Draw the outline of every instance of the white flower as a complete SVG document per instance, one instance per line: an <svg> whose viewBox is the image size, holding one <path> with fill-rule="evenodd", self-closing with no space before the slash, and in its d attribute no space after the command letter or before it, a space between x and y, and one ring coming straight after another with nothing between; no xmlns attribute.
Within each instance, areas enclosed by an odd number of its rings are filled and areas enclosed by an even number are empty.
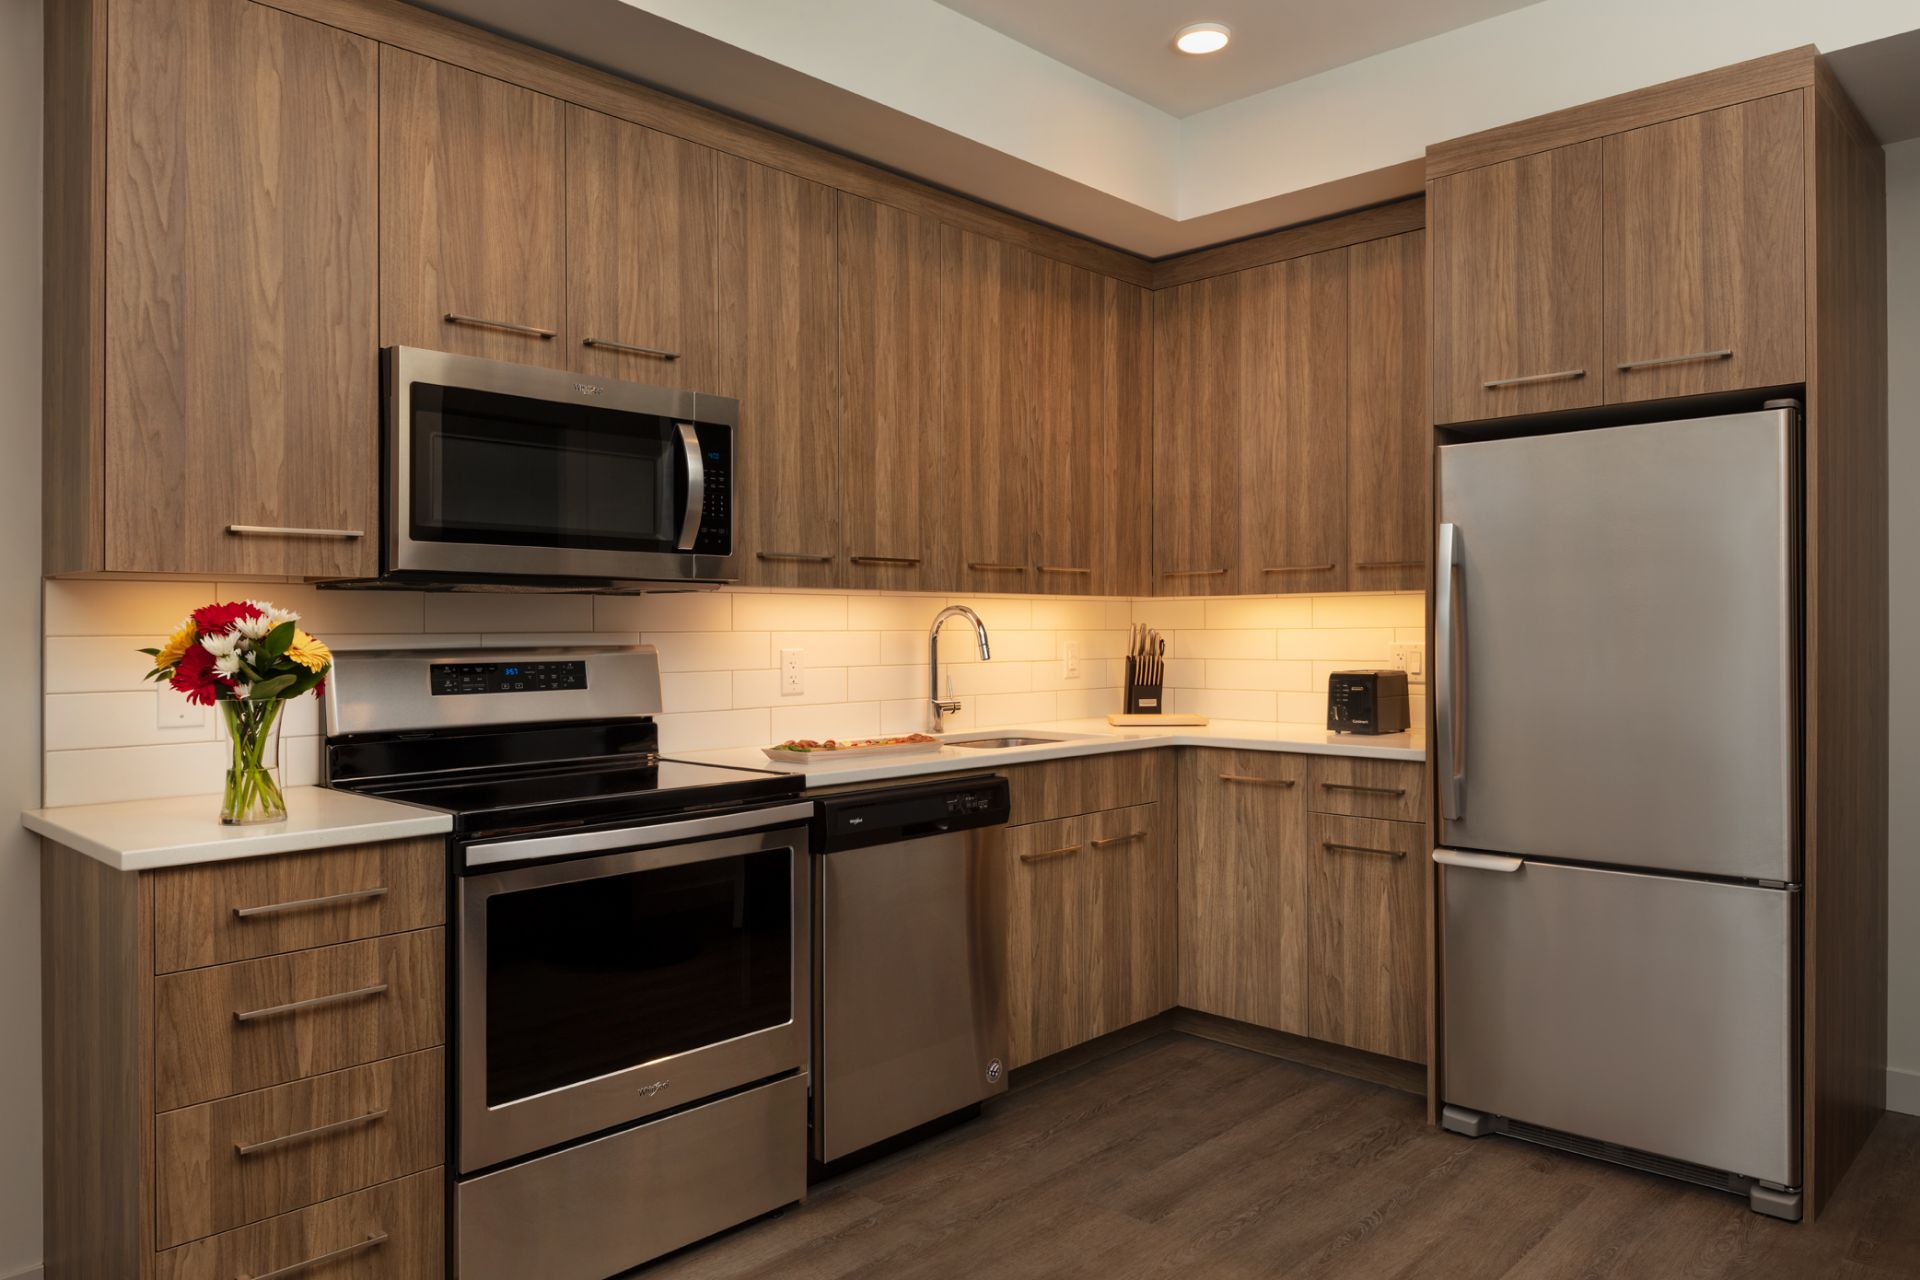
<svg viewBox="0 0 1920 1280"><path fill-rule="evenodd" d="M239 636L230 632L202 636L199 642L203 648L217 659L232 655L238 646Z"/></svg>
<svg viewBox="0 0 1920 1280"><path fill-rule="evenodd" d="M251 687L248 683L242 682L233 684L233 694L236 699L245 700L250 696L251 691Z"/></svg>
<svg viewBox="0 0 1920 1280"><path fill-rule="evenodd" d="M240 635L252 640L262 640L275 625L269 613L264 612L257 616L240 618L236 622L236 627Z"/></svg>
<svg viewBox="0 0 1920 1280"><path fill-rule="evenodd" d="M236 653L227 653L216 657L214 665L216 672L223 676L232 677L236 676L241 670L241 656Z"/></svg>
<svg viewBox="0 0 1920 1280"><path fill-rule="evenodd" d="M288 622L298 621L300 616L297 612L278 608L269 602L258 600L249 600L249 604L261 611L265 624L260 633L261 637L273 628Z"/></svg>

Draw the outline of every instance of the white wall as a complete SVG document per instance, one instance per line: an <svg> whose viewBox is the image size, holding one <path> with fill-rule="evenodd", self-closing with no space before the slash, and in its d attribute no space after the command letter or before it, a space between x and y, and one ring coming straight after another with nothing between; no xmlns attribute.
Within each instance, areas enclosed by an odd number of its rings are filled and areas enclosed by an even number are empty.
<svg viewBox="0 0 1920 1280"><path fill-rule="evenodd" d="M0 415L0 639L0 847L0 1278L20 1274L41 1258L41 1162L37 843L17 826L12 811L38 803L40 787L40 473L42 20L40 0L0 0L0 204Z"/></svg>
<svg viewBox="0 0 1920 1280"><path fill-rule="evenodd" d="M1890 490L1890 618L1891 686L1889 954L1889 1106L1920 1115L1920 738L1914 731L1920 712L1920 578L1920 476L1920 366L1913 357L1920 352L1920 138L1887 148L1889 263L1890 436L1888 479Z"/></svg>

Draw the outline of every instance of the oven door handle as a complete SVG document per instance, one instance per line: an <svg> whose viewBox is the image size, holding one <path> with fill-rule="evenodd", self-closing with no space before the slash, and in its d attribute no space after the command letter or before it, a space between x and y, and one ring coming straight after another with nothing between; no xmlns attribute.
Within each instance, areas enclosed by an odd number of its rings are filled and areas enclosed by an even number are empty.
<svg viewBox="0 0 1920 1280"><path fill-rule="evenodd" d="M699 532L705 497L704 463L696 427L690 423L676 423L679 436L685 474L687 499L677 546L678 551L692 551Z"/></svg>
<svg viewBox="0 0 1920 1280"><path fill-rule="evenodd" d="M466 848L466 866L470 868L508 862L550 859L592 853L677 843L733 833L772 828L810 820L815 810L811 801L627 828L471 845Z"/></svg>

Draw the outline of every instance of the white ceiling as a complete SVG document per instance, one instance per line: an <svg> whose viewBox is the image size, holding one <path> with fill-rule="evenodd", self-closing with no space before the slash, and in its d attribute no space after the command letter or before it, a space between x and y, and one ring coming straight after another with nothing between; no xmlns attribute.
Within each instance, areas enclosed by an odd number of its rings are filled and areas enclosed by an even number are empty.
<svg viewBox="0 0 1920 1280"><path fill-rule="evenodd" d="M1537 0L1057 0L938 0L942 4L1087 75L1174 116L1183 117L1532 4ZM1182 27L1201 21L1227 24L1234 36L1226 49L1207 56L1184 55L1173 48L1173 37Z"/></svg>

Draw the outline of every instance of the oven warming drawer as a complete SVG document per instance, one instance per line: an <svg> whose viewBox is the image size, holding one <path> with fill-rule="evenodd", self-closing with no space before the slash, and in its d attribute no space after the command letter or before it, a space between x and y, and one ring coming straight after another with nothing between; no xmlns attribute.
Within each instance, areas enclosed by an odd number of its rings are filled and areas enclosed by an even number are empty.
<svg viewBox="0 0 1920 1280"><path fill-rule="evenodd" d="M457 1184L453 1197L457 1280L600 1280L802 1198L806 1189L808 1076L801 1073Z"/></svg>

